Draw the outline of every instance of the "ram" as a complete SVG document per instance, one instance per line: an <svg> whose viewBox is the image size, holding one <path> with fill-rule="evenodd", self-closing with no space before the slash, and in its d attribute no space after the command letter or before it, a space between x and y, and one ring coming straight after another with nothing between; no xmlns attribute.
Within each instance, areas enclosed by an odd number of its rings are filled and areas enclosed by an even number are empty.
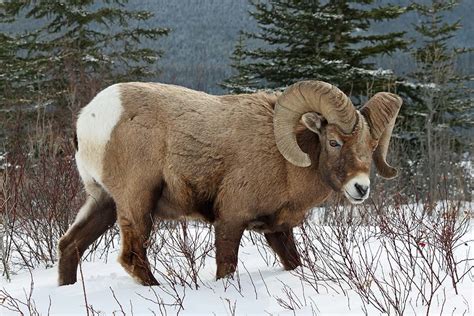
<svg viewBox="0 0 474 316"><path fill-rule="evenodd" d="M369 175L372 159L379 174L386 178L394 177L397 171L386 163L387 151L394 123L402 102L398 96L390 93L378 93L358 112L349 98L333 85L319 81L303 81L294 84L281 93L263 93L215 96L177 86L154 83L122 83L111 86L102 91L81 111L77 121L78 149L76 155L77 166L88 196L72 225L59 241L59 285L76 283L78 260L87 247L118 220L121 236L121 250L119 261L129 274L143 285L157 285L146 256L146 247L154 220L192 218L204 220L214 224L217 268L216 279L232 274L236 269L239 243L244 230L250 229L262 232L286 269L295 269L300 263L292 229L302 222L311 208L324 202L333 194L343 194L351 203L361 203L369 196Z"/></svg>

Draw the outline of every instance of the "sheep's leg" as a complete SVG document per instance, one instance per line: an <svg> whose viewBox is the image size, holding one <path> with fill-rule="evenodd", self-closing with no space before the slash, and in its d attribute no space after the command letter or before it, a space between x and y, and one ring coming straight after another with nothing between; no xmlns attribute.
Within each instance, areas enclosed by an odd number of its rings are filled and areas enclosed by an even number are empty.
<svg viewBox="0 0 474 316"><path fill-rule="evenodd" d="M59 263L58 267L59 277L59 285L74 284L77 280L77 269L80 258L86 249L110 227L116 222L116 216L115 203L106 192L97 186L93 187L90 185L85 187L89 194L88 198L80 210L73 224L59 242Z"/></svg>
<svg viewBox="0 0 474 316"><path fill-rule="evenodd" d="M159 285L151 271L149 262L147 258L147 245L152 227L152 209L157 198L153 192L143 192L143 191L131 198L125 206L117 204L118 221L121 233L121 253L119 257L119 261L126 271L140 283L144 285Z"/></svg>
<svg viewBox="0 0 474 316"><path fill-rule="evenodd" d="M216 278L217 280L233 274L236 269L238 261L238 252L241 238L245 228L245 225L234 222L220 222L215 224L215 235L216 257L217 269Z"/></svg>
<svg viewBox="0 0 474 316"><path fill-rule="evenodd" d="M288 231L269 233L264 233L267 241L271 247L279 257L286 271L287 270L292 270L301 265L301 261L295 244L294 237L292 229L286 230Z"/></svg>

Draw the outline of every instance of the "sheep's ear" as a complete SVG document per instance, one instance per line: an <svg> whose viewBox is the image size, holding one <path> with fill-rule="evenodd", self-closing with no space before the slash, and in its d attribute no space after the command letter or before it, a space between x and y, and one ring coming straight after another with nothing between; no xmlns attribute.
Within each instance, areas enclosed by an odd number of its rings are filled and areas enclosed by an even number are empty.
<svg viewBox="0 0 474 316"><path fill-rule="evenodd" d="M307 128L315 133L319 135L320 134L323 121L323 117L314 112L309 112L302 115L301 120L302 124Z"/></svg>

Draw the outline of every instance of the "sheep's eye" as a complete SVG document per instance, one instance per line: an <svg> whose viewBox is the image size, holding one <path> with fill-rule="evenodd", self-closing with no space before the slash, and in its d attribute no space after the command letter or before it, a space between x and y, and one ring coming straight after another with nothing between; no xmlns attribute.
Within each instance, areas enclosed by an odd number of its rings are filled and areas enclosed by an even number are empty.
<svg viewBox="0 0 474 316"><path fill-rule="evenodd" d="M340 147L340 144L335 140L330 140L329 142L330 146L335 147Z"/></svg>

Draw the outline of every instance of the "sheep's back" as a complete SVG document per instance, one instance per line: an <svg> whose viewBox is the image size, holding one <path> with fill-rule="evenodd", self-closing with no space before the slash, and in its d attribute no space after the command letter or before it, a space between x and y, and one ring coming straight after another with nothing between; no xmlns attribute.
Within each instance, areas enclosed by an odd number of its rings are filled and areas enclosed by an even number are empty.
<svg viewBox="0 0 474 316"><path fill-rule="evenodd" d="M231 194L257 198L264 197L268 186L275 182L275 174L282 165L280 156L274 143L272 121L274 97L263 94L232 96L214 96L188 89L171 85L144 83L121 84L122 115L113 132L106 156L108 183L119 191L119 185L138 186L163 186L163 208L168 208L170 213L176 213L176 209L193 209L218 203L219 195Z"/></svg>

